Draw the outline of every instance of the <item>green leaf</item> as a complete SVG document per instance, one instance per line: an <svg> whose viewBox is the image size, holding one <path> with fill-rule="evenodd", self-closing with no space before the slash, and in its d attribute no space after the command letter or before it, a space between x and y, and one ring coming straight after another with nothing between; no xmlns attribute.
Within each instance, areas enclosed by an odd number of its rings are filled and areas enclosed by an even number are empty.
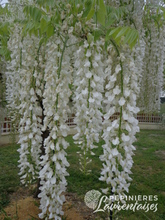
<svg viewBox="0 0 165 220"><path fill-rule="evenodd" d="M10 60L10 55L11 53L9 49L8 51L7 45L5 46L1 46L0 51L0 55L4 57L6 60Z"/></svg>
<svg viewBox="0 0 165 220"><path fill-rule="evenodd" d="M60 23L61 21L62 23L61 19L61 16L59 12L57 10L55 13L51 18L52 23L56 25Z"/></svg>
<svg viewBox="0 0 165 220"><path fill-rule="evenodd" d="M92 8L89 13L86 20L90 20L94 15L95 14L95 10Z"/></svg>
<svg viewBox="0 0 165 220"><path fill-rule="evenodd" d="M120 32L121 28L122 27L119 27L111 29L110 34L109 32L109 37L113 37L115 39L118 33Z"/></svg>
<svg viewBox="0 0 165 220"><path fill-rule="evenodd" d="M122 27L118 29L120 30L119 31L117 35L116 34L116 38L119 38L123 36L128 32L130 28L128 27Z"/></svg>
<svg viewBox="0 0 165 220"><path fill-rule="evenodd" d="M160 7L163 12L163 16L165 20L165 8L162 6Z"/></svg>
<svg viewBox="0 0 165 220"><path fill-rule="evenodd" d="M54 27L50 24L49 24L46 32L47 34L48 39L49 37L53 36L54 32Z"/></svg>
<svg viewBox="0 0 165 220"><path fill-rule="evenodd" d="M134 45L135 46L136 43L139 38L139 34L137 30L135 29L131 29L130 27L130 29L127 33L125 37L124 43L128 43L128 44L132 49Z"/></svg>
<svg viewBox="0 0 165 220"><path fill-rule="evenodd" d="M26 7L25 5L23 12L24 12L26 16L30 16L33 20L37 22L40 21L42 15L46 13L42 10L36 7L31 5L27 5Z"/></svg>
<svg viewBox="0 0 165 220"><path fill-rule="evenodd" d="M105 28L108 29L117 21L113 18L107 17L106 17Z"/></svg>
<svg viewBox="0 0 165 220"><path fill-rule="evenodd" d="M83 18L87 17L87 16L89 13L92 7L92 0L86 0L85 3L85 9L83 14Z"/></svg>
<svg viewBox="0 0 165 220"><path fill-rule="evenodd" d="M36 3L41 7L47 7L45 8L49 7L47 8L51 7L54 7L56 3L56 1L52 0L36 0Z"/></svg>
<svg viewBox="0 0 165 220"><path fill-rule="evenodd" d="M29 21L26 23L25 24L22 31L22 35L25 36L26 36L27 32L28 33L31 35L34 31L35 33L35 23L33 21Z"/></svg>
<svg viewBox="0 0 165 220"><path fill-rule="evenodd" d="M106 42L107 41L111 38L110 31L111 33L111 29L109 29L109 31L108 29L105 37Z"/></svg>
<svg viewBox="0 0 165 220"><path fill-rule="evenodd" d="M43 18L42 17L40 24L41 34L47 31L48 27L48 22Z"/></svg>
<svg viewBox="0 0 165 220"><path fill-rule="evenodd" d="M89 20L94 16L95 12L95 4L96 0L94 0L92 6L90 8L89 12L86 17L87 22Z"/></svg>
<svg viewBox="0 0 165 220"><path fill-rule="evenodd" d="M112 24L119 21L124 15L128 13L127 8L123 6L116 8L109 6L107 8L107 15L106 22L106 26L110 26Z"/></svg>
<svg viewBox="0 0 165 220"><path fill-rule="evenodd" d="M139 34L137 30L126 26L124 27L118 27L107 31L106 37L106 41L110 39L111 38L113 38L117 44L124 43L122 44L126 44L126 43L132 48L134 47L136 43L139 38ZM121 42L122 38L123 36L124 38L124 42Z"/></svg>
<svg viewBox="0 0 165 220"><path fill-rule="evenodd" d="M94 40L94 36L90 33L88 33L87 38L87 40L89 44L93 42Z"/></svg>
<svg viewBox="0 0 165 220"><path fill-rule="evenodd" d="M93 34L94 36L94 41L97 41L103 33L102 30L94 30Z"/></svg>
<svg viewBox="0 0 165 220"><path fill-rule="evenodd" d="M97 17L98 21L101 25L105 26L105 18L107 14L106 8L103 0L99 0L99 10L95 13L97 13Z"/></svg>

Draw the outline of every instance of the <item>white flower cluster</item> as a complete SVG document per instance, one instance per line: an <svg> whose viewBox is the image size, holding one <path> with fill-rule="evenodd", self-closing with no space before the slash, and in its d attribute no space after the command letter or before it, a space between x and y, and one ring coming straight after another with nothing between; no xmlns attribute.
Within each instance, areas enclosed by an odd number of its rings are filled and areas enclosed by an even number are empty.
<svg viewBox="0 0 165 220"><path fill-rule="evenodd" d="M44 122L42 130L43 132L47 130L49 133L48 137L45 139L44 144L45 153L41 157L41 169L39 174L40 182L41 186L40 187L41 193L39 194L40 202L40 208L42 211L39 217L46 219L54 219L59 220L62 218L59 216L63 215L62 206L65 199L64 195L62 194L66 189L67 182L65 178L68 174L66 168L69 164L66 158L66 154L65 150L68 146L68 144L65 140L69 129L66 123L69 98L71 94L68 84L71 83L71 76L69 68L70 58L70 54L63 50L65 46L63 41L58 37L53 37L46 45L47 48L45 52L45 74L44 76L45 84L43 96Z"/></svg>
<svg viewBox="0 0 165 220"><path fill-rule="evenodd" d="M23 184L30 183L38 178L40 179L40 192L39 196L41 204L40 207L42 211L39 218L60 219L62 214L63 216L62 205L66 198L62 194L66 189L67 182L65 178L68 174L66 170L69 164L66 158L66 154L65 150L68 146L68 144L65 140L69 129L66 123L68 111L68 104L71 93L68 85L72 80L71 76L70 59L72 51L69 48L67 51L65 42L58 37L51 39L46 46L39 44L39 40L34 37L24 37L24 39L19 38L19 31L15 31L9 42L9 48L11 51L12 62L8 63L8 70L6 74L7 82L7 97L10 108L12 111L15 118L19 116L19 139L20 147L19 151L20 155L19 165L20 169L21 180ZM44 137L45 132L47 132L47 136Z"/></svg>
<svg viewBox="0 0 165 220"><path fill-rule="evenodd" d="M19 28L15 27L15 31L13 34L12 39L11 37L8 43L8 46L11 51L11 62L8 62L7 65L7 70L5 74L6 78L6 98L8 102L8 107L12 113L14 117L14 111L20 103L19 96L20 83L19 82L20 80L19 71L15 72L17 70L19 70L20 66L20 57L21 53L20 53L22 45L21 40L21 38L19 34ZM13 118L13 122L14 120L15 118Z"/></svg>
<svg viewBox="0 0 165 220"><path fill-rule="evenodd" d="M13 120L20 119L19 126L19 137L20 149L18 150L20 154L19 166L20 168L21 182L24 184L31 183L31 181L37 178L40 165L39 166L40 160L40 148L37 146L40 146L42 141L41 134L41 125L40 127L41 119L40 120L41 113L41 109L38 105L36 100L37 98L35 94L35 85L33 81L33 76L35 55L36 45L38 44L38 40L35 38L31 39L27 37L23 39L20 39L19 32L15 30L14 34L10 40L8 45L11 51L12 62L8 63L8 70L6 74L7 81L7 98L11 111L13 115Z"/></svg>
<svg viewBox="0 0 165 220"><path fill-rule="evenodd" d="M104 82L103 77L104 72L103 56L102 41L98 41L94 43L93 41L89 43L86 39L83 45L79 47L78 51L74 54L75 58L75 64L74 62L75 72L75 78L74 83L75 91L75 95L74 99L76 111L76 117L75 121L77 125L77 133L74 137L75 140L78 140L77 144L78 143L82 151L82 154L80 154L80 161L81 169L85 174L87 163L91 160L88 160L87 155L89 152L93 155L92 149L96 147L93 142L99 142L99 137L102 125L102 113L101 113L103 85Z"/></svg>
<svg viewBox="0 0 165 220"><path fill-rule="evenodd" d="M100 180L105 182L110 186L102 191L105 193L110 193L114 194L121 195L126 191L128 192L129 185L131 180L130 176L133 162L132 155L135 148L132 144L135 140L135 135L137 131L139 131L138 125L138 121L134 117L139 110L136 106L136 97L139 91L138 82L137 70L135 66L133 58L127 53L127 49L123 49L123 53L118 54L118 56L115 56L114 48L111 45L108 49L108 56L106 62L106 67L105 71L107 84L106 85L105 99L106 107L106 111L104 116L103 129L103 134L102 136L105 142L103 146L103 155L100 156L100 160L103 161L103 168L102 168ZM111 119L114 114L117 116L111 120Z"/></svg>
<svg viewBox="0 0 165 220"><path fill-rule="evenodd" d="M142 75L140 96L138 102L138 106L140 107L141 111L148 112L156 112L161 109L160 108L160 93L162 88L163 82L163 74L164 58L165 52L164 35L165 31L164 30L164 26L163 26L159 29L155 26L156 25L152 23L146 27L149 29L145 31L149 34L146 38L145 53L145 55L143 60L143 64Z"/></svg>
<svg viewBox="0 0 165 220"><path fill-rule="evenodd" d="M63 213L62 206L65 200L64 194L67 184L66 180L68 163L65 151L69 145L65 139L69 130L66 121L70 112L68 104L72 94L68 84L73 85L73 96L76 114L77 134L73 137L80 148L80 159L81 171L88 173L89 154L94 155L93 149L96 148L95 143L99 143L101 133L105 143L103 147L103 154L99 157L103 164L100 180L106 182L108 186L102 192L115 194L119 196L128 191L131 179L130 175L133 162L133 157L135 135L139 130L135 116L139 110L135 105L140 91L142 95L139 99L139 105L142 110L152 111L157 109L160 103L159 95L163 77L164 53L165 55L164 26L160 27L159 31L152 23L144 30L142 17L144 0L140 0L136 2L126 0L122 1L113 0L109 3L116 7L125 5L132 21L142 33L139 43L131 53L126 45L119 47L115 45L115 41L111 41L112 45L105 46L105 42L101 39L94 41L93 30L96 26L89 20L84 24L84 13L79 11L76 22L71 10L71 5L67 3L65 12L61 7L61 25L55 25L54 35L47 42L36 37L27 35L22 38L19 29L16 25L7 47L11 50L11 62L8 62L6 76L6 94L13 121L19 120L19 130L20 156L19 165L22 184L30 183L38 178L40 183L39 192L41 214L38 215L42 219L51 219L60 220ZM15 10L17 18L24 18L22 11ZM125 25L122 17L118 24ZM74 10L79 10L79 3ZM141 82L141 92L139 86ZM134 7L135 12L131 11Z"/></svg>

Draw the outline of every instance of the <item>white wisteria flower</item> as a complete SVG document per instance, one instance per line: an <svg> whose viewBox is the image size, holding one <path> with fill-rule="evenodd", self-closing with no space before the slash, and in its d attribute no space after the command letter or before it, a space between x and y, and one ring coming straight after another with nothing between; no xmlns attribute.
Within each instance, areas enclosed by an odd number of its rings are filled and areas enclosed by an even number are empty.
<svg viewBox="0 0 165 220"><path fill-rule="evenodd" d="M102 119L102 114L100 110L102 103L102 99L103 85L104 81L102 77L103 71L103 56L100 54L103 50L103 45L101 41L93 42L89 44L86 40L84 43L77 51L74 55L75 62L74 67L75 65L75 74L74 87L76 88L75 93L74 99L76 111L76 116L75 121L77 125L77 133L74 137L75 140L81 140L81 144L79 145L82 151L80 161L81 169L84 173L88 172L87 167L88 162L86 162L87 156L87 151L94 155L92 149L95 148L94 142L99 142L99 136L101 131Z"/></svg>
<svg viewBox="0 0 165 220"><path fill-rule="evenodd" d="M106 194L108 192L115 195L123 195L125 191L128 192L131 179L129 174L131 174L131 170L133 162L132 157L134 148L132 144L135 140L135 135L138 130L138 125L137 121L134 116L139 110L136 106L136 97L139 91L138 86L138 77L135 77L136 74L139 74L136 70L134 61L131 57L129 50L125 49L120 58L116 58L113 47L109 48L109 54L113 54L114 57L107 56L106 67L105 66L106 74L105 76L107 84L105 86L106 90L104 103L106 104L104 117L103 128L103 133L102 137L106 143L102 146L103 148L103 155L100 156L100 159L103 163L100 180L106 182L109 186L109 190L107 187L105 190ZM117 66L112 66L113 64L112 59ZM127 83L131 81L131 85ZM115 114L117 118L113 118ZM122 153L124 149L125 153Z"/></svg>

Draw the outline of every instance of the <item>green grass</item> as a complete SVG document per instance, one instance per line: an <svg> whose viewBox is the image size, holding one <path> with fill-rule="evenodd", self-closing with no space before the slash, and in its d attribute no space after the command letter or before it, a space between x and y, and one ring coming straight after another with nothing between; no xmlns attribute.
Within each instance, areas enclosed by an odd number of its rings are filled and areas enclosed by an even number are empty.
<svg viewBox="0 0 165 220"><path fill-rule="evenodd" d="M134 212L132 211L121 211L118 215L119 219L126 220L164 220L165 218L165 148L165 130L141 130L141 132L137 134L137 140L134 144L136 147L134 158L134 163L131 176L133 180L131 183L130 190L128 195L158 195L158 212L148 211L149 212L139 211ZM99 148L95 151L96 155L92 157L94 161L90 165L90 169L92 169L92 173L87 176L79 172L78 154L77 153L78 147L74 144L71 135L66 138L70 142L70 146L67 150L68 155L68 159L70 166L68 170L71 175L67 177L68 185L67 191L77 193L79 199L83 200L85 195L88 191L93 189L98 190L107 186L102 182L98 180L102 166L99 160L99 156L102 152L101 143L100 141ZM17 151L18 145L13 145L15 146L1 147L0 148L0 203L3 207L8 204L9 200L9 194L17 190L20 185L19 181L17 163L18 159L18 155ZM102 212L101 215L105 216Z"/></svg>
<svg viewBox="0 0 165 220"><path fill-rule="evenodd" d="M0 147L0 208L6 206L9 202L9 194L17 190L20 184L18 174L19 170L17 166L18 165L17 163L19 156L17 151L18 147L18 145L13 145L9 146L6 146Z"/></svg>
<svg viewBox="0 0 165 220"><path fill-rule="evenodd" d="M121 211L119 214L119 219L128 220L141 220L145 219L158 220L164 220L165 218L165 160L165 130L141 130L141 132L137 134L137 140L134 144L136 147L134 158L134 163L131 176L133 180L131 183L130 190L128 195L154 195L158 196L158 204L158 211L154 213L153 211L143 212L145 211L135 211L137 212L129 211ZM91 175L89 176L80 175L78 168L78 158L76 152L78 147L74 145L71 137L67 137L71 145L68 150L68 159L71 165L69 169L70 175L68 178L68 190L75 192L82 198L83 198L86 192L92 189L100 190L100 188L104 188L105 184L104 184L98 180L100 174L101 164L98 158L102 151L101 146L97 149L96 154L93 158L93 163L89 166L93 171Z"/></svg>
<svg viewBox="0 0 165 220"><path fill-rule="evenodd" d="M134 165L132 170L133 174L132 176L133 180L130 187L130 195L158 195L158 211L154 213L152 211L145 213L139 212L130 214L126 219L130 220L132 219L136 220L137 219L144 219L165 220L165 208L164 210L165 204L165 130L152 130L154 131L146 130L142 130L137 136L137 142L133 144L137 147L134 158Z"/></svg>

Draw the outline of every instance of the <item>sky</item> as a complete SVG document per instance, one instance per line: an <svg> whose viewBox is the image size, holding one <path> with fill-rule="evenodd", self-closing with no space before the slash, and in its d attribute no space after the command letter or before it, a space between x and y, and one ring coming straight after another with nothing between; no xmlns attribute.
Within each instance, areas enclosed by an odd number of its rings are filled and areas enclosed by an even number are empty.
<svg viewBox="0 0 165 220"><path fill-rule="evenodd" d="M7 0L0 0L0 4L3 5L9 1Z"/></svg>

